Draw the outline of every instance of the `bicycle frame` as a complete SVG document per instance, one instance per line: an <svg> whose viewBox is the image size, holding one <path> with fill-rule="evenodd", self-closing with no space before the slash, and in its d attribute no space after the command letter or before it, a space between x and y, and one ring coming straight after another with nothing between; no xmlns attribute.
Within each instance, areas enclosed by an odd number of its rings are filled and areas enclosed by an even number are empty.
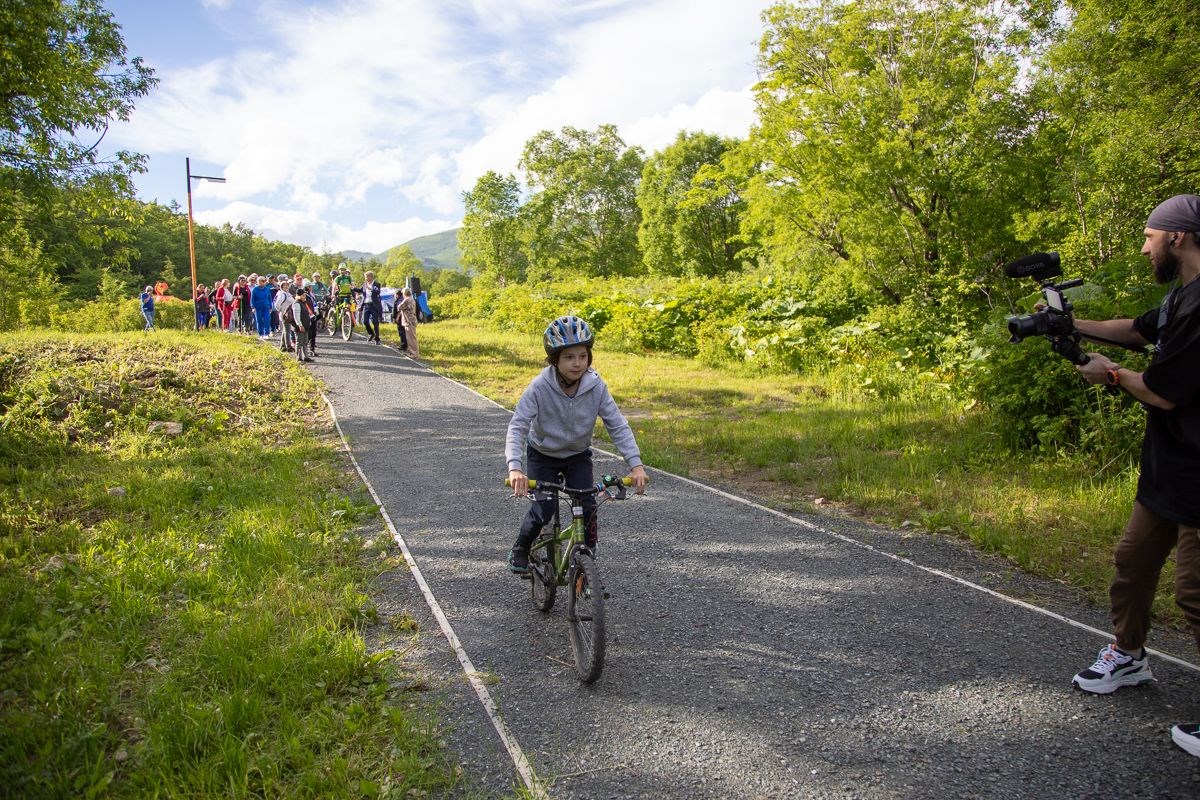
<svg viewBox="0 0 1200 800"><path fill-rule="evenodd" d="M597 497L597 508L608 499L624 499L628 478L623 479L605 475L598 484L588 489L572 490L553 484L547 484L545 491L549 491L557 502L550 532L542 531L531 545L531 553L545 549L548 561L554 570L555 584L565 586L568 581L568 575L575 553L581 550L591 552L586 544L584 514L581 495L591 494ZM563 494L567 494L571 505L572 519L570 525L564 528L561 523ZM530 481L530 490L537 491L537 481ZM531 559L531 569L536 571L535 560Z"/></svg>
<svg viewBox="0 0 1200 800"><path fill-rule="evenodd" d="M556 584L565 586L568 579L568 571L572 556L578 548L586 548L584 530L584 519L582 505L575 505L575 499L571 497L572 507L572 523L564 529L561 524L562 497L555 492L557 502L552 528L549 534L544 531L535 540L531 547L531 553L542 548L547 552L547 560L555 571L554 576Z"/></svg>

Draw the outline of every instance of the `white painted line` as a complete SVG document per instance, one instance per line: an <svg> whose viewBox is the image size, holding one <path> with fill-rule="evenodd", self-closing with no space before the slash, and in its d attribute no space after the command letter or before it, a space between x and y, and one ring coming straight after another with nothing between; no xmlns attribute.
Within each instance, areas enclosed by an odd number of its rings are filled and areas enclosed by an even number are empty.
<svg viewBox="0 0 1200 800"><path fill-rule="evenodd" d="M548 800L548 795L533 771L528 760L514 737L501 718L497 706L466 652L426 581L405 541L394 525L382 501L357 461L341 427L335 410L327 395L322 391L322 396L328 407L344 447L352 463L377 506L394 540L400 548L411 571L444 635L455 653L462 668L511 758L517 771L532 797Z"/></svg>
<svg viewBox="0 0 1200 800"><path fill-rule="evenodd" d="M746 506L768 513L811 531L822 534L842 542L942 578L1068 625L1098 635L1106 641L1112 641L1113 634L1032 604L1012 597L935 568L924 566L910 559L880 549L866 543L821 527L815 524L703 483L659 469L646 467L650 471L665 475ZM1196 672L1200 672L1199 665L1151 648L1145 648L1148 652L1166 661ZM443 375L444 379L465 389L507 412L513 411L468 386ZM593 446L594 450L619 459L619 454Z"/></svg>

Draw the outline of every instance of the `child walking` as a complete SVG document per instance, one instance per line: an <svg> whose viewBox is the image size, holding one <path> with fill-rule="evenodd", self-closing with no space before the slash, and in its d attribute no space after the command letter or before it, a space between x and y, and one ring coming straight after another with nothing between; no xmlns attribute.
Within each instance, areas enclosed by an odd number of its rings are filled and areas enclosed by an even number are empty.
<svg viewBox="0 0 1200 800"><path fill-rule="evenodd" d="M522 497L528 494L528 479L562 483L573 488L589 488L593 482L591 441L596 420L601 418L609 435L628 467L637 494L642 494L648 480L632 430L598 373L591 367L594 336L589 324L578 317L569 315L552 321L542 336L548 364L523 392L507 429L506 456L513 496ZM531 504L509 556L508 569L515 574L527 573L530 546L543 527L553 519L557 500L540 498ZM596 503L593 496L583 500L587 545L594 548L597 540Z"/></svg>

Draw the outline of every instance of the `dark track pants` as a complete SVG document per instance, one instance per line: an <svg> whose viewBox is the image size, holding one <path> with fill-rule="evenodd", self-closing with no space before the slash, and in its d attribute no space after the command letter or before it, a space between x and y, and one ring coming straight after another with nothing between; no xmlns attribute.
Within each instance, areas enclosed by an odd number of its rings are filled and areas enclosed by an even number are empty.
<svg viewBox="0 0 1200 800"><path fill-rule="evenodd" d="M560 482L571 488L589 488L593 483L592 450L588 450L567 458L554 458L541 453L530 446L527 450L527 474L530 478L541 481ZM534 494L538 499L531 503L529 511L523 521L513 548L527 551L542 528L553 520L559 500L534 490ZM594 546L597 540L596 505L595 496L590 496L583 501L587 545ZM562 520L564 526L570 523L568 518Z"/></svg>
<svg viewBox="0 0 1200 800"><path fill-rule="evenodd" d="M368 305L363 308L362 319L363 325L367 333L369 339L378 341L380 332L379 327L381 319L380 313L372 305Z"/></svg>

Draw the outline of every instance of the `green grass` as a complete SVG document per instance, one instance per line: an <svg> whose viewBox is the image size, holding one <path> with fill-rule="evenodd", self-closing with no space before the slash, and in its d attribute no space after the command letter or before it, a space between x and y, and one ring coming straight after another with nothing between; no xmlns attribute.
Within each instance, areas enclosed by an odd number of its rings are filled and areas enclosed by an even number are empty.
<svg viewBox="0 0 1200 800"><path fill-rule="evenodd" d="M412 617L382 621L370 597L372 579L395 562L386 558L386 536L367 549L355 529L380 523L346 466L315 384L290 358L237 337L163 332L151 335L16 335L0 337L0 774L0 795L27 797L359 797L440 795L455 783L455 771L442 754L436 722L420 697L401 690L404 662L394 651L368 653L362 634L377 623L406 636L416 635ZM182 422L181 436L147 431L156 419Z"/></svg>
<svg viewBox="0 0 1200 800"><path fill-rule="evenodd" d="M830 375L771 375L734 367L716 369L688 359L607 351L600 340L595 364L633 426L647 464L753 494L780 508L833 508L890 525L911 523L932 531L968 538L982 548L1002 555L1028 571L1078 586L1094 600L1103 603L1112 572L1111 554L1131 507L1136 478L1136 464L1095 465L1067 456L1048 458L1004 450L992 419L984 409L966 406L914 375L897 388L895 376L864 376L851 371ZM544 360L537 338L501 332L459 319L420 326L421 352L433 367L511 408ZM1155 607L1161 618L1176 620L1168 565Z"/></svg>

